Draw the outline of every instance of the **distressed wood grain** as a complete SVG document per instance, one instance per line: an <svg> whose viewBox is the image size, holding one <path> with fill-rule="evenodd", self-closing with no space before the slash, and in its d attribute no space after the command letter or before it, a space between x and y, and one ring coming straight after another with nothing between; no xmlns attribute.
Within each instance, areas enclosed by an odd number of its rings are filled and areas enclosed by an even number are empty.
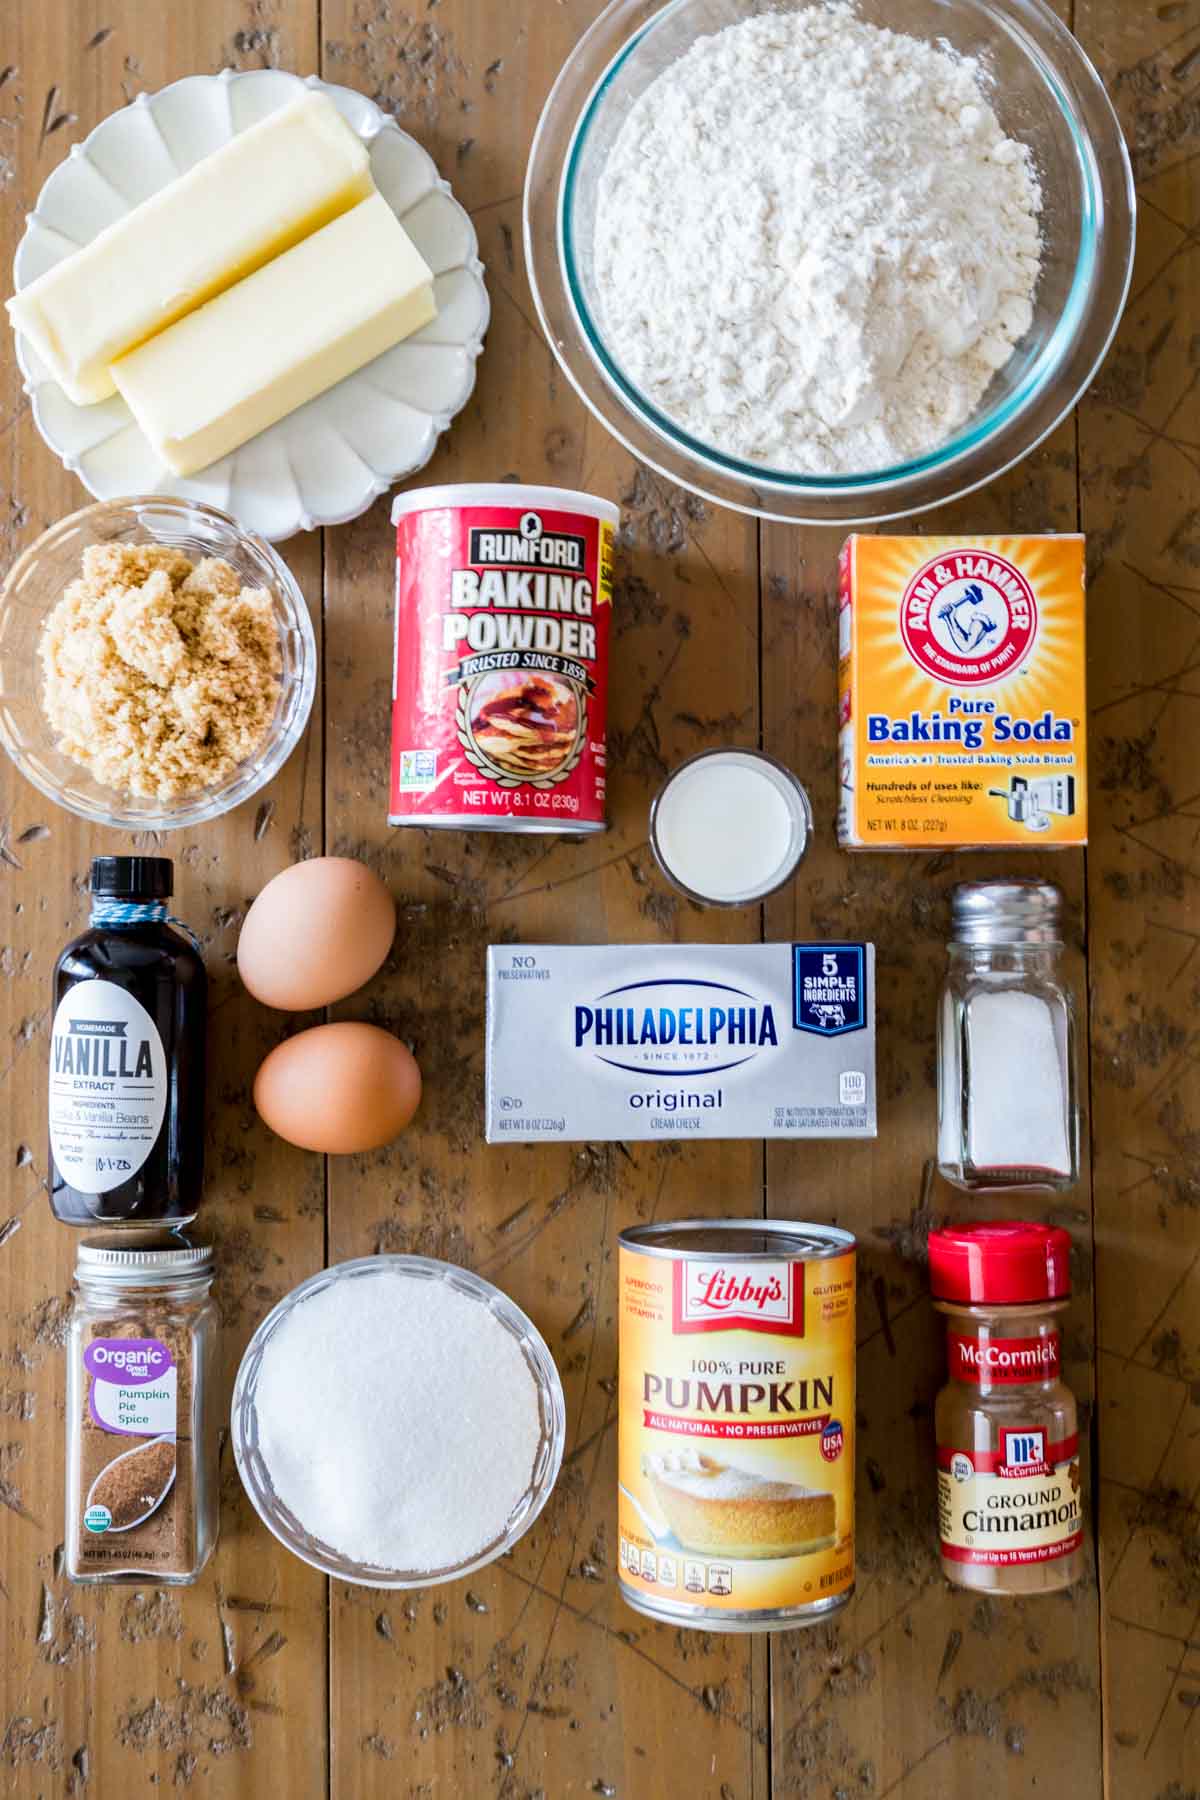
<svg viewBox="0 0 1200 1800"><path fill-rule="evenodd" d="M0 1600L6 1651L0 1669L0 1790L19 1795L116 1794L201 1787L217 1796L262 1793L269 1783L304 1800L326 1793L326 1583L266 1537L242 1496L227 1444L222 1453L222 1544L200 1583L188 1590L74 1588L61 1577L64 1364L60 1351L77 1237L53 1222L44 1196L49 975L58 949L87 923L85 884L92 854L133 849L129 835L91 830L45 801L7 765L0 776L0 816L9 850L0 868L0 964L3 968L3 1216L13 1224L0 1249ZM217 1242L223 1326L222 1380L227 1393L248 1334L274 1301L323 1259L323 1171L273 1138L254 1120L248 1082L279 1024L243 994L232 962L240 916L258 887L322 830L320 702L307 741L266 794L221 821L156 845L176 861L175 909L203 938L212 994L206 1228ZM313 7L250 14L238 3L148 10L133 0L101 6L73 4L5 9L0 65L14 67L0 88L0 259L5 267L42 182L73 141L141 89L153 90L184 73L259 59L246 34L262 27L288 64L311 67L318 51ZM5 341L0 493L5 558L88 497L37 439ZM320 545L300 538L288 557L320 623ZM322 1721L314 1741L295 1722Z"/></svg>
<svg viewBox="0 0 1200 1800"><path fill-rule="evenodd" d="M1101 1790L1100 1651L1096 1582L1090 1579L1064 1594L1004 1603L952 1588L940 1574L936 1543L932 1400L944 1379L943 1324L929 1305L926 1256L928 1230L948 1217L1035 1216L1068 1226L1075 1240L1075 1300L1064 1326L1066 1374L1080 1400L1085 1441L1092 1383L1092 1223L1086 1158L1079 1187L1047 1204L1036 1195L972 1203L934 1176L936 996L946 963L950 890L957 881L1004 873L1044 876L1060 884L1076 914L1066 968L1083 994L1083 852L952 855L843 854L834 843L837 563L843 533L766 526L763 535L763 653L765 742L809 783L819 836L796 884L767 903L770 937L861 936L876 942L880 1136L875 1144L768 1145L768 1198L771 1211L835 1221L859 1234L859 1586L854 1607L826 1626L782 1640L772 1659L775 1788L780 1793L855 1792L925 1797L959 1791L1024 1796L1052 1782L1064 1800L1089 1800ZM910 521L913 529L946 534L1077 529L1074 430L1069 423L1019 469L981 495Z"/></svg>
<svg viewBox="0 0 1200 1800"><path fill-rule="evenodd" d="M1115 99L1134 159L1140 206L1138 254L1130 301L1113 352L1079 414L1081 502L1090 537L1091 697L1095 750L1092 843L1088 859L1095 1130L1100 1564L1104 1610L1108 1790L1168 1800L1196 1785L1200 1759L1200 1159L1200 958L1200 855L1197 850L1200 723L1200 249L1200 8L1189 4L1134 11L1117 0L1080 0L1076 26Z"/></svg>
<svg viewBox="0 0 1200 1800"><path fill-rule="evenodd" d="M397 893L402 921L392 965L342 1010L384 1021L411 1041L426 1078L421 1128L381 1155L330 1167L330 1256L386 1249L427 1251L465 1262L505 1287L541 1328L562 1369L569 1413L565 1470L545 1515L512 1557L468 1581L404 1601L334 1589L331 1644L336 1795L395 1794L398 1771L414 1788L504 1795L650 1794L667 1766L681 1791L766 1795L766 1651L747 1640L683 1635L632 1614L618 1598L615 1523L615 1234L638 1216L755 1211L762 1203L759 1147L731 1144L700 1152L648 1145L484 1147L481 1142L484 948L492 941L644 940L757 935L754 915L701 914L680 904L655 873L646 841L648 799L667 768L711 734L710 720L732 713L744 742L759 735L756 542L751 522L710 512L633 465L591 422L559 374L538 329L519 251L522 168L543 96L578 30L569 13L498 8L481 0L447 0L425 15L325 1L325 74L359 81L427 145L478 223L494 314L475 396L421 480L517 480L582 487L621 500L610 710L611 830L584 840L388 829L386 784L393 543L386 502L331 540L327 567L328 845L371 860ZM431 62L445 73L432 92L421 72ZM453 1370L447 1369L442 1403L454 1406Z"/></svg>
<svg viewBox="0 0 1200 1800"><path fill-rule="evenodd" d="M328 1584L280 1551L253 1518L225 1452L222 1548L194 1590L73 1590L61 1577L62 1332L74 1244L43 1198L48 972L58 948L84 921L87 858L131 843L86 830L0 768L0 1306L0 1793L105 1795L200 1785L217 1796L579 1796L932 1800L949 1793L1195 1800L1200 1659L1197 1004L1200 1000L1196 746L1200 619L1198 337L1200 0L1077 0L1072 23L1109 82L1134 148L1143 214L1134 296L1111 359L1077 417L996 487L920 527L1089 531L1093 840L1087 855L1004 859L1063 882L1077 912L1070 964L1089 1016L1094 1176L1045 1213L1073 1230L1079 1286L1067 1331L1071 1375L1091 1428L1098 1575L1070 1595L1001 1606L950 1591L935 1564L930 1405L941 1376L940 1330L926 1301L923 1237L955 1199L931 1181L933 993L942 964L949 885L996 865L981 858L842 857L834 848L833 579L839 534L755 525L692 500L632 463L586 416L540 338L523 269L519 204L526 152L545 92L599 0L187 0L151 9L133 0L49 0L6 11L0 33L0 257L6 265L41 181L74 140L139 90L226 65L312 69L374 97L428 148L476 219L494 312L476 393L421 480L527 479L606 492L623 503L612 683L612 830L585 841L389 830L385 821L392 542L384 501L356 524L287 547L324 639L324 679L307 742L262 801L173 842L180 912L204 937L214 992L207 1223L220 1247L227 1384L252 1327L280 1294L324 1262L385 1249L436 1254L477 1267L527 1307L559 1360L568 1399L568 1456L554 1501L515 1554L466 1583L404 1596ZM614 1492L615 1232L632 1219L762 1211L839 1221L860 1232L860 1589L853 1607L816 1631L753 1640L669 1631L627 1610L617 1596ZM874 937L879 949L881 1136L874 1145L486 1147L480 1143L483 952L489 941L777 938L825 931ZM271 1140L248 1102L253 1067L287 1023L244 996L231 960L241 911L271 872L321 849L364 856L392 885L402 923L385 969L337 1013L377 1020L413 1043L428 1083L420 1124L388 1152L323 1163ZM810 785L818 833L797 885L761 912L700 912L665 888L645 845L649 794L674 761L714 741L766 744ZM0 560L87 498L39 443L6 343L0 373Z"/></svg>

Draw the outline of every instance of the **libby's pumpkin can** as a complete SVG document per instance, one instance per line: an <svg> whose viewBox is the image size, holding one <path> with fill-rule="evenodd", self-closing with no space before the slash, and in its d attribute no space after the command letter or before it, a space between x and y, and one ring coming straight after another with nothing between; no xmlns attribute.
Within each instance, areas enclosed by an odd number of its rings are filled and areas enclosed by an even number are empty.
<svg viewBox="0 0 1200 1800"><path fill-rule="evenodd" d="M814 1224L747 1219L647 1225L623 1231L619 1240L619 1577L623 1598L638 1611L678 1625L726 1631L777 1630L814 1623L847 1604L854 1586L855 1239L844 1230Z"/></svg>

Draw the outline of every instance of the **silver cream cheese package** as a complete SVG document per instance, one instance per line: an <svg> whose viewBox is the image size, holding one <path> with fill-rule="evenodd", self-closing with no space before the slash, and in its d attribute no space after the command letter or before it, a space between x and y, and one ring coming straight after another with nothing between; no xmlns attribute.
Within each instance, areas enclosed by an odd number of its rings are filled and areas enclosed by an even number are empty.
<svg viewBox="0 0 1200 1800"><path fill-rule="evenodd" d="M738 945L502 945L488 950L486 1069L486 1141L875 1137L876 1133L874 952L870 943L795 943Z"/></svg>

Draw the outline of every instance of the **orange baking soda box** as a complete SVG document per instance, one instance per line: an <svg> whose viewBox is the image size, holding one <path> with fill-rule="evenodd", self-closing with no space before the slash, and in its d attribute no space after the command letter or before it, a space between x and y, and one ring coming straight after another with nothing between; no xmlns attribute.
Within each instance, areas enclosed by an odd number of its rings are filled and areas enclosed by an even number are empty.
<svg viewBox="0 0 1200 1800"><path fill-rule="evenodd" d="M1078 535L961 538L853 535L846 540L840 559L839 664L839 844L853 850L1038 845L1057 848L1087 843L1084 536Z"/></svg>

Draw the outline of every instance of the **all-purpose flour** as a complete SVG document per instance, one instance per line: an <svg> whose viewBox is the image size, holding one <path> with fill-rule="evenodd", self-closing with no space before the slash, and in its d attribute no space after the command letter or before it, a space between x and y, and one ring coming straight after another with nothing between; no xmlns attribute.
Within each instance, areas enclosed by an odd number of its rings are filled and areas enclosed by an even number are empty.
<svg viewBox="0 0 1200 1800"><path fill-rule="evenodd" d="M603 326L622 368L647 399L698 439L735 457L786 470L834 474L880 468L935 449L964 423L1030 323L1040 259L1040 191L1028 149L1005 136L985 95L981 65L952 51L864 23L847 4L755 16L697 41L637 99L617 138L599 183L593 250Z"/></svg>

